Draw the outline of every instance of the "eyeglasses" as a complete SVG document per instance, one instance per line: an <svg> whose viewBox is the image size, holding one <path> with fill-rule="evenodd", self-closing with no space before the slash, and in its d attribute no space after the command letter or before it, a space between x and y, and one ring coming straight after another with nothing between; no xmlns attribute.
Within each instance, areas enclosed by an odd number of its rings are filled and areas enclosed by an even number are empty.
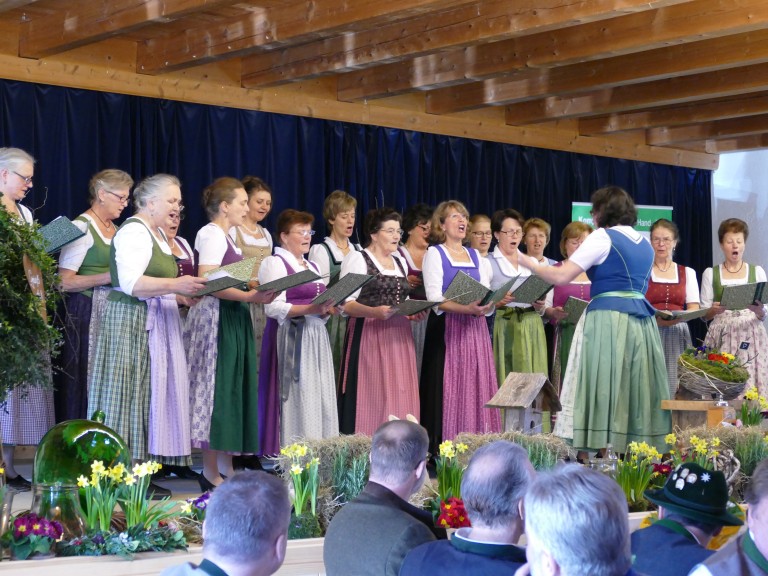
<svg viewBox="0 0 768 576"><path fill-rule="evenodd" d="M500 230L500 233L505 235L508 236L514 237L518 237L522 236L523 230L521 229L515 229L511 230Z"/></svg>
<svg viewBox="0 0 768 576"><path fill-rule="evenodd" d="M487 237L489 238L493 236L491 231L477 231L471 233L474 237L478 238Z"/></svg>
<svg viewBox="0 0 768 576"><path fill-rule="evenodd" d="M104 191L113 196L122 204L127 205L129 201L129 195L127 195L123 196L112 191L108 190L104 190Z"/></svg>
<svg viewBox="0 0 768 576"><path fill-rule="evenodd" d="M427 224L418 224L417 227L420 228L423 232L427 233L431 232L431 226Z"/></svg>
<svg viewBox="0 0 768 576"><path fill-rule="evenodd" d="M385 233L389 235L396 235L400 237L404 234L404 231L401 229L387 228L389 229L380 229L379 231Z"/></svg>
<svg viewBox="0 0 768 576"><path fill-rule="evenodd" d="M655 244L660 244L669 245L673 243L674 239L670 238L653 238L652 237L651 242Z"/></svg>
<svg viewBox="0 0 768 576"><path fill-rule="evenodd" d="M292 232L304 238L309 237L311 237L315 235L315 231L313 230L294 230Z"/></svg>
<svg viewBox="0 0 768 576"><path fill-rule="evenodd" d="M16 175L23 180L26 185L31 185L33 181L33 176L24 176L15 171L10 171L12 172Z"/></svg>

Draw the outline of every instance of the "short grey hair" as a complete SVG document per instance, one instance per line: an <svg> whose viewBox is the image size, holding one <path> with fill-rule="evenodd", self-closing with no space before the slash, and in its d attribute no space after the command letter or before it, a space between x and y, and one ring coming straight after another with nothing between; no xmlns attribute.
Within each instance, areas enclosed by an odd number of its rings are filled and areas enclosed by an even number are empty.
<svg viewBox="0 0 768 576"><path fill-rule="evenodd" d="M28 153L20 148L8 147L0 148L0 169L17 170L25 163L35 164L35 159Z"/></svg>
<svg viewBox="0 0 768 576"><path fill-rule="evenodd" d="M287 533L291 507L287 489L283 481L274 476L262 471L244 471L231 477L213 491L206 510L203 552L211 552L217 556L236 562L251 563L267 554L279 535Z"/></svg>
<svg viewBox="0 0 768 576"><path fill-rule="evenodd" d="M623 576L631 568L631 559L627 503L622 490L613 479L596 471L574 464L560 466L551 472L538 474L524 499L525 532L541 541L541 547L549 553L568 576Z"/></svg>
<svg viewBox="0 0 768 576"><path fill-rule="evenodd" d="M143 179L136 187L134 191L134 204L136 211L145 208L150 201L159 199L166 187L171 185L180 186L180 180L175 176L161 173Z"/></svg>
<svg viewBox="0 0 768 576"><path fill-rule="evenodd" d="M519 517L519 503L525 494L533 476L533 469L529 461L527 451L517 444L504 440L500 440L485 445L475 451L463 476L461 486L462 498L472 524L486 526L490 528L508 525Z"/></svg>
<svg viewBox="0 0 768 576"><path fill-rule="evenodd" d="M421 462L425 460L429 441L427 431L421 425L405 420L394 420L381 425L375 432L372 440L370 474L371 480L378 480L391 484L400 484L405 481Z"/></svg>

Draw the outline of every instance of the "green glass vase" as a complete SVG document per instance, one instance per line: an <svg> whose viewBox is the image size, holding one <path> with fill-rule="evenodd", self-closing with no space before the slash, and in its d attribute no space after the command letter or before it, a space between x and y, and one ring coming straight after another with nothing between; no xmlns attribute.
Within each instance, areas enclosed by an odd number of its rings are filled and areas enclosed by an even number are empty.
<svg viewBox="0 0 768 576"><path fill-rule="evenodd" d="M70 420L57 424L47 432L39 444L34 458L33 483L43 485L77 486L77 477L82 475L90 479L92 462L99 460L108 468L122 462L129 470L131 462L130 452L124 440L113 430L104 424L104 412L96 411L92 420Z"/></svg>

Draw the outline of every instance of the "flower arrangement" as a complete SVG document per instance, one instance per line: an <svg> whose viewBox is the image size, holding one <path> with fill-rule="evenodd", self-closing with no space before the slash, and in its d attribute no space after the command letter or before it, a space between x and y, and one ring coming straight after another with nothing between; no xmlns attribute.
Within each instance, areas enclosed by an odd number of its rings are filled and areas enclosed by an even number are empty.
<svg viewBox="0 0 768 576"><path fill-rule="evenodd" d="M675 470L679 465L685 462L694 462L704 468L712 470L719 469L717 466L717 461L721 454L720 448L721 444L720 438L716 436L709 439L701 438L694 434L690 436L688 440L691 446L680 448L678 438L674 432L665 436L665 443L672 447L669 451L671 458L670 467Z"/></svg>
<svg viewBox="0 0 768 576"><path fill-rule="evenodd" d="M437 526L444 528L458 528L471 526L463 501L460 498L450 497L448 499L440 502L440 509L437 521Z"/></svg>
<svg viewBox="0 0 768 576"><path fill-rule="evenodd" d="M91 463L91 475L90 479L82 475L78 479L77 485L81 488L85 505L85 519L87 531L109 531L114 510L117 502L119 485L122 481L126 470L122 463L108 469L104 466L102 461L98 460Z"/></svg>
<svg viewBox="0 0 768 576"><path fill-rule="evenodd" d="M645 442L630 442L627 446L627 450L623 459L619 459L617 463L615 479L624 493L631 511L646 511L649 503L644 497L644 493L651 485L653 480L662 478L659 471L653 465L660 463L661 455L656 448L649 445Z"/></svg>
<svg viewBox="0 0 768 576"><path fill-rule="evenodd" d="M11 527L2 537L4 546L10 549L13 557L22 561L33 556L43 556L51 554L56 542L60 541L63 535L63 528L59 522L40 517L33 513L24 513L19 515L14 519Z"/></svg>
<svg viewBox="0 0 768 576"><path fill-rule="evenodd" d="M749 374L741 361L734 355L706 345L702 345L695 348L688 348L681 355L679 361L684 367L697 369L716 379L726 382L743 383L748 380Z"/></svg>
<svg viewBox="0 0 768 576"><path fill-rule="evenodd" d="M121 532L97 532L73 539L60 545L58 553L62 556L87 556L116 555L128 559L141 552L169 552L187 548L184 534L175 523L162 521L154 528L148 531L138 524Z"/></svg>
<svg viewBox="0 0 768 576"><path fill-rule="evenodd" d="M752 385L746 390L744 400L741 407L741 412L740 419L743 426L758 426L762 423L763 417L763 412L768 411L768 400L764 396L760 395L755 385Z"/></svg>
<svg viewBox="0 0 768 576"><path fill-rule="evenodd" d="M438 485L438 497L441 503L452 497L457 499L461 499L461 481L466 467L459 464L457 457L467 451L467 445L461 442L454 444L451 440L447 440L439 445L439 455L436 459L436 465Z"/></svg>
<svg viewBox="0 0 768 576"><path fill-rule="evenodd" d="M194 498L189 498L182 502L180 508L181 514L191 517L200 522L204 521L208 503L211 495L210 492L204 492L201 496Z"/></svg>
<svg viewBox="0 0 768 576"><path fill-rule="evenodd" d="M163 467L157 462L151 461L135 465L130 474L126 473L123 483L120 487L118 501L126 516L126 523L128 527L139 526L148 529L167 519L176 515L174 510L175 504L167 497L157 502L151 502L146 496L151 476Z"/></svg>
<svg viewBox="0 0 768 576"><path fill-rule="evenodd" d="M289 539L294 539L320 536L322 532L317 515L317 494L319 486L319 461L304 444L295 443L281 450L281 454L289 458L290 465L289 474L293 489L291 496L294 511L292 515L288 533ZM305 514L305 506L309 507Z"/></svg>

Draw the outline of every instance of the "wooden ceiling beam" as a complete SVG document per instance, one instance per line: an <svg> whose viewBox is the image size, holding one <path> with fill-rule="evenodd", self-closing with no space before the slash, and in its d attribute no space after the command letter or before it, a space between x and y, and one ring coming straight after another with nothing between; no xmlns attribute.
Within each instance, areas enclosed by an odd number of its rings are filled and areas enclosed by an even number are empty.
<svg viewBox="0 0 768 576"><path fill-rule="evenodd" d="M376 67L373 75L364 69L339 76L339 99L347 101L378 98L416 90L426 90L488 79L530 68L548 68L634 53L679 43L689 42L758 30L768 25L768 4L762 0L745 0L731 3L718 0L695 0L659 8L649 5L649 10L606 20L571 26L554 32L548 32L419 57L403 62Z"/></svg>
<svg viewBox="0 0 768 576"><path fill-rule="evenodd" d="M3 0L0 4L0 13L6 12L27 6L35 3L38 0Z"/></svg>
<svg viewBox="0 0 768 576"><path fill-rule="evenodd" d="M251 55L243 59L242 84L247 87L263 87L335 73L340 73L433 53L441 50L506 39L511 36L526 35L556 30L565 26L605 19L670 3L633 0L618 3L613 0L593 2L586 1L563 3L557 0L548 3L537 0L511 3L507 0L483 0L472 4L445 11L438 15L430 14L374 29L348 33L299 45Z"/></svg>
<svg viewBox="0 0 768 576"><path fill-rule="evenodd" d="M768 62L768 29L676 45L628 55L548 69L528 69L510 76L430 91L426 99L426 109L428 113L442 114L478 108L489 105L503 105L558 94L583 92L656 80L666 78L725 69L732 67Z"/></svg>
<svg viewBox="0 0 768 576"><path fill-rule="evenodd" d="M19 56L31 58L42 58L139 29L151 24L169 22L199 11L231 4L237 0L90 0L76 3L69 2L66 8L41 17L31 18L22 25L20 31Z"/></svg>
<svg viewBox="0 0 768 576"><path fill-rule="evenodd" d="M731 139L707 141L705 151L712 154L717 154L741 151L748 151L768 148L768 134L760 134Z"/></svg>
<svg viewBox="0 0 768 576"><path fill-rule="evenodd" d="M665 126L681 125L755 115L768 114L768 94L725 100L717 100L710 102L697 102L690 105L670 107L635 112L619 113L593 118L584 118L579 121L579 135L595 135Z"/></svg>
<svg viewBox="0 0 768 576"><path fill-rule="evenodd" d="M474 0L356 0L352 2L344 2L337 0L304 0L255 11L248 15L224 23L188 29L182 36L155 38L139 44L137 68L143 74L158 74L218 60L244 55L262 50L273 49L288 41L295 43L389 24L393 21L417 17L438 9L446 9L470 3Z"/></svg>
<svg viewBox="0 0 768 576"><path fill-rule="evenodd" d="M685 104L701 100L745 95L768 91L768 63L698 74L597 91L570 97L552 97L508 105L506 109L507 124L520 125L572 118L606 115L615 112L624 112L647 108Z"/></svg>
<svg viewBox="0 0 768 576"><path fill-rule="evenodd" d="M705 140L730 139L764 133L768 133L768 114L763 115L708 122L685 126L652 128L646 131L646 144L654 146L667 146L672 144Z"/></svg>

